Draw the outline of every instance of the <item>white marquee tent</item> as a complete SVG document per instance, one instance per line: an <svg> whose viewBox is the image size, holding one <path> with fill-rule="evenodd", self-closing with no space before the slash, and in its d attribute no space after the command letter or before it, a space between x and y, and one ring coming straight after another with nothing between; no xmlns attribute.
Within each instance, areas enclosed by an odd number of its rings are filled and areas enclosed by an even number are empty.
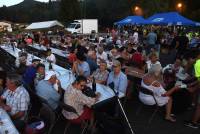
<svg viewBox="0 0 200 134"><path fill-rule="evenodd" d="M52 21L48 21L42 22L37 22L30 24L27 28L26 26L26 30L32 30L43 29L47 29L55 27L64 27L61 23L56 20Z"/></svg>

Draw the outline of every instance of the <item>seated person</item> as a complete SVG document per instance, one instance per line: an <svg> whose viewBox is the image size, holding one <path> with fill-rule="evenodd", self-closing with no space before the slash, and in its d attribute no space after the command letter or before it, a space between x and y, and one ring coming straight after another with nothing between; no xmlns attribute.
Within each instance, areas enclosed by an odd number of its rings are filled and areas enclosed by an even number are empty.
<svg viewBox="0 0 200 134"><path fill-rule="evenodd" d="M38 59L33 59L32 62L33 63L29 66L27 68L24 74L23 73L23 78L24 84L28 85L29 86L33 87L34 83L34 79L36 76L36 67L40 62L40 60Z"/></svg>
<svg viewBox="0 0 200 134"><path fill-rule="evenodd" d="M157 65L159 65L161 68L161 65L159 61L158 62L158 57L156 53L155 52L151 52L153 53L150 53L149 58L150 59L146 62L147 68L148 71L152 66Z"/></svg>
<svg viewBox="0 0 200 134"><path fill-rule="evenodd" d="M161 76L160 78L161 72L161 67L158 65L157 65L150 68L148 73L143 77L141 84L141 86L147 89L148 90L152 91L154 94L154 96L159 106L163 106L166 105L166 110L165 119L169 121L173 122L177 121L171 116L172 106L172 101L171 94L176 91L180 89L178 86L171 89L167 91L164 89L160 82L159 83ZM153 96L147 95L141 92L139 92L139 97L142 102L147 105L154 105L157 103L154 100Z"/></svg>
<svg viewBox="0 0 200 134"><path fill-rule="evenodd" d="M120 56L122 58L126 61L126 63L129 61L130 57L130 55L125 47L121 47L119 50Z"/></svg>
<svg viewBox="0 0 200 134"><path fill-rule="evenodd" d="M34 84L36 88L36 84L37 85L39 81L43 80L45 77L45 65L40 63L40 64L37 65L36 70L37 70L35 79L34 80Z"/></svg>
<svg viewBox="0 0 200 134"><path fill-rule="evenodd" d="M114 85L114 89L118 92L120 91L121 92L125 94L126 94L126 91L128 83L127 77L121 70L121 63L119 61L115 60L114 62L113 60L113 71L109 73L108 79L107 81L107 85L111 84L113 81Z"/></svg>
<svg viewBox="0 0 200 134"><path fill-rule="evenodd" d="M138 50L134 53L133 54L130 62L134 64L132 65L136 65L135 66L140 68L143 67L144 63L144 58L142 54L142 47L139 46L137 49Z"/></svg>
<svg viewBox="0 0 200 134"><path fill-rule="evenodd" d="M119 52L118 54L118 49L116 48L112 48L114 49L110 50L109 56L109 60L115 60L120 57Z"/></svg>
<svg viewBox="0 0 200 134"><path fill-rule="evenodd" d="M108 57L106 52L104 51L103 47L98 47L97 52L97 63L99 63L99 61L104 60L104 61L108 61Z"/></svg>
<svg viewBox="0 0 200 134"><path fill-rule="evenodd" d="M91 79L94 77L95 78L95 82L101 84L106 84L106 83L108 76L109 72L107 70L107 63L105 61L101 61L100 64L99 68L90 76L90 80Z"/></svg>
<svg viewBox="0 0 200 134"><path fill-rule="evenodd" d="M6 82L6 71L4 71L0 66L0 97L2 95L5 90Z"/></svg>
<svg viewBox="0 0 200 134"><path fill-rule="evenodd" d="M168 69L165 69L164 73L163 71L163 80L165 87L166 91L167 91L174 87L175 86L176 86L180 85L180 89L181 88L184 90L180 90L178 91L173 93L171 96L173 100L173 104L172 111L173 109L173 114L177 114L185 112L188 108L190 105L191 107L191 95L189 91L187 89L189 88L184 84L176 82L177 79L175 73L176 75L175 71L169 68Z"/></svg>
<svg viewBox="0 0 200 134"><path fill-rule="evenodd" d="M94 98L89 97L82 93L82 91L86 85L87 79L83 76L78 76L75 81L70 85L68 87L65 92L64 97L64 103L73 107L77 112L79 116L76 116L78 115L71 112L68 112L64 110L62 112L65 118L69 119L70 120L74 121L74 123L79 123L83 121L81 120L91 120L93 117L91 109L89 108L88 107L90 107L95 104L98 100L100 96L99 92L98 94L97 92L97 96ZM87 107L85 107L86 105Z"/></svg>
<svg viewBox="0 0 200 134"><path fill-rule="evenodd" d="M163 70L168 69L166 68L170 68L175 71L177 79L179 80L183 80L188 79L186 78L190 75L187 74L182 66L182 60L180 58L176 58L175 63L174 64L170 64L166 66Z"/></svg>
<svg viewBox="0 0 200 134"><path fill-rule="evenodd" d="M86 58L83 53L78 52L76 55L77 57L77 59L73 64L72 70L74 74L75 73L77 75L82 75L86 77L90 76L90 69L89 65L86 61L85 62Z"/></svg>
<svg viewBox="0 0 200 134"><path fill-rule="evenodd" d="M20 76L16 74L11 74L7 76L6 85L6 90L0 98L0 107L1 107L9 113L13 121L17 128L22 129L21 126L22 128L21 124L18 123L24 120L27 113L28 108L30 100L29 94L28 93L24 87L22 85L22 80Z"/></svg>
<svg viewBox="0 0 200 134"><path fill-rule="evenodd" d="M16 58L15 64L17 68L16 72L21 75L23 75L25 72L27 68L26 64L27 62L27 53L21 52L23 53L19 53L19 58Z"/></svg>
<svg viewBox="0 0 200 134"><path fill-rule="evenodd" d="M96 51L95 50L92 50L88 51L88 52L86 61L89 65L91 73L92 73L98 68L97 61Z"/></svg>
<svg viewBox="0 0 200 134"><path fill-rule="evenodd" d="M47 56L46 60L49 62L56 64L56 59L55 55L51 52L51 49L47 49Z"/></svg>
<svg viewBox="0 0 200 134"><path fill-rule="evenodd" d="M72 66L73 62L75 62L77 58L76 57L76 53L74 48L72 46L70 49L69 47L69 53L70 51L68 58L67 56L68 59L68 61Z"/></svg>
<svg viewBox="0 0 200 134"><path fill-rule="evenodd" d="M54 110L56 110L58 107L59 102L61 95L60 95L62 91L60 84L61 83L57 80L56 73L53 71L50 71L46 72L44 80L39 81L36 87L36 94L41 97L45 100L46 100L49 106ZM58 84L58 88L59 86L58 90L54 88L54 86L57 82Z"/></svg>

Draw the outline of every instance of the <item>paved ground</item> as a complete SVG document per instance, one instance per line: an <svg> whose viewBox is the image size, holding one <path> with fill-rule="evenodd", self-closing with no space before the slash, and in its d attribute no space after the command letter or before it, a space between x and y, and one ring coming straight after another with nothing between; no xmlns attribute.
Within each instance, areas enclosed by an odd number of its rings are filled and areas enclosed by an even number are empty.
<svg viewBox="0 0 200 134"><path fill-rule="evenodd" d="M152 110L153 109L144 107L139 113L139 114L136 115L136 111L138 111L138 107L140 106L140 102L136 99L131 99L133 100L129 100L126 105L126 112L132 126L135 133L136 134L200 134L200 129L194 129L186 127L183 125L183 121L190 118L191 114L192 114L192 110L189 110L182 114L177 115L177 122L175 123L171 123L164 120L162 114L157 114L151 123L152 124L148 124L148 120L152 112ZM56 125L54 130L53 133L54 134L63 134L64 130L65 121L62 120ZM78 134L80 133L79 126L73 126L69 129L71 134ZM102 133L98 133L96 134L100 134Z"/></svg>

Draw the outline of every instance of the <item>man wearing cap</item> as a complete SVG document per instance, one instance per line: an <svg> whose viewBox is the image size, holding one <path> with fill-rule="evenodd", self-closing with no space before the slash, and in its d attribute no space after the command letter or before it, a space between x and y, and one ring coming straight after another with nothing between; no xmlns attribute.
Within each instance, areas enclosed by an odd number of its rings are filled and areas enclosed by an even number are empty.
<svg viewBox="0 0 200 134"><path fill-rule="evenodd" d="M28 66L24 74L23 75L23 81L25 85L32 87L34 87L34 79L36 76L36 66L40 63L40 59L34 59L33 58L32 63L29 67Z"/></svg>
<svg viewBox="0 0 200 134"><path fill-rule="evenodd" d="M118 60L114 60L116 61L113 61L113 71L109 73L109 76L107 81L107 85L108 85L113 82L114 84L114 89L117 90L118 93L119 91L124 93L124 94L126 93L127 85L127 77L121 70L121 64Z"/></svg>
<svg viewBox="0 0 200 134"><path fill-rule="evenodd" d="M49 71L45 73L45 77L44 80L39 81L36 87L36 94L46 100L49 106L54 110L56 110L58 108L58 104L61 96L60 93L61 95L61 88L60 83L57 79L56 74L54 71ZM58 84L58 88L59 86L58 90L54 88L54 86L57 82Z"/></svg>

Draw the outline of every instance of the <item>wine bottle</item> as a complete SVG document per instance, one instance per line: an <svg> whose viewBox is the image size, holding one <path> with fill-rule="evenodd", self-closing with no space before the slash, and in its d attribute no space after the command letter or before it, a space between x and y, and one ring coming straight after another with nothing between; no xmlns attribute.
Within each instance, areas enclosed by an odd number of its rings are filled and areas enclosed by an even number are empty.
<svg viewBox="0 0 200 134"><path fill-rule="evenodd" d="M53 69L52 64L53 63L49 62L49 70L52 70Z"/></svg>
<svg viewBox="0 0 200 134"><path fill-rule="evenodd" d="M95 93L96 91L96 85L95 78L93 77L92 85L92 89Z"/></svg>

